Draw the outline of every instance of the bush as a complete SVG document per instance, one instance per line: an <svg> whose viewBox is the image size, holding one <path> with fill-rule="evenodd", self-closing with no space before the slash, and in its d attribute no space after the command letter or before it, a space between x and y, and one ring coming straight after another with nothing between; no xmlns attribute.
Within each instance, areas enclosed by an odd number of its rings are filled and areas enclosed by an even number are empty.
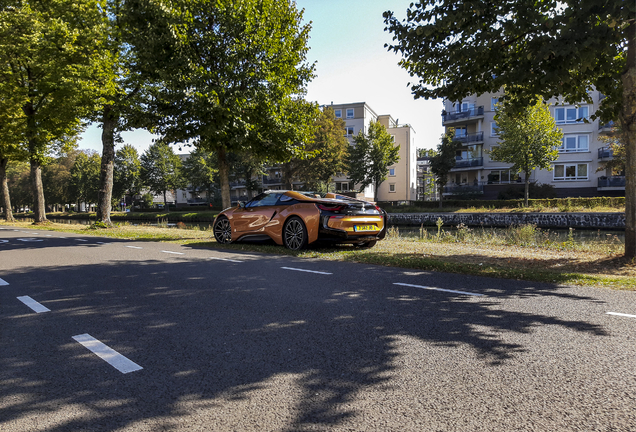
<svg viewBox="0 0 636 432"><path fill-rule="evenodd" d="M529 198L534 199L547 199L556 198L557 194L554 186L547 184L541 184L531 183L529 186ZM523 199L525 195L525 184L515 184L510 186L505 190L500 192L497 199L501 200Z"/></svg>

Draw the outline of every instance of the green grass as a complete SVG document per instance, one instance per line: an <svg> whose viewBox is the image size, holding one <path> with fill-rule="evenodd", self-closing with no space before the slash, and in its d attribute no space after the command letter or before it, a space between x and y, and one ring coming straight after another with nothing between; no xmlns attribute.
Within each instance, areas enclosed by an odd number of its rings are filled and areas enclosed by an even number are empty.
<svg viewBox="0 0 636 432"><path fill-rule="evenodd" d="M43 229L132 240L169 242L207 248L292 256L296 257L370 264L430 271L436 271L568 285L580 285L630 290L636 290L636 262L625 260L622 256L622 246L613 239L594 247L569 241L559 242L546 242L542 231L530 226L516 227L497 235L481 235L478 230L460 229L452 233L439 229L439 235L402 236L397 229L391 229L385 240L381 241L372 249L359 249L348 245L333 247L313 246L306 250L295 253L277 245L241 243L222 245L215 242L209 229L183 229L133 225L124 223L112 228L97 228L85 226L48 223L37 226L39 230ZM16 222L12 226L33 227L29 222ZM1 221L0 225L9 225Z"/></svg>

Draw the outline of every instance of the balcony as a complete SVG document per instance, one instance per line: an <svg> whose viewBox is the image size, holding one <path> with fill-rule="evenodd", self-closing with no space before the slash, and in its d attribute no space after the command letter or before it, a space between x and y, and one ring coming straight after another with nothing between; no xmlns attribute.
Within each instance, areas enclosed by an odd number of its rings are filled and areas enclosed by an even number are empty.
<svg viewBox="0 0 636 432"><path fill-rule="evenodd" d="M442 111L442 117L444 125L451 123L458 122L464 122L472 120L476 120L478 118L483 118L484 114L484 106L478 106L480 107L473 108L466 111L458 112L450 112Z"/></svg>
<svg viewBox="0 0 636 432"><path fill-rule="evenodd" d="M614 121L610 121L610 122L603 124L599 124L599 133L604 134L610 134L614 132L616 125Z"/></svg>
<svg viewBox="0 0 636 432"><path fill-rule="evenodd" d="M456 160L455 169L459 168L463 168L478 167L483 166L483 157L471 158L467 159L463 159L459 156Z"/></svg>
<svg viewBox="0 0 636 432"><path fill-rule="evenodd" d="M611 188L624 189L626 184L626 180L625 176L613 176L609 177L598 177L598 189L605 188Z"/></svg>
<svg viewBox="0 0 636 432"><path fill-rule="evenodd" d="M613 158L613 150L609 147L605 146L598 149L598 159L609 159Z"/></svg>
<svg viewBox="0 0 636 432"><path fill-rule="evenodd" d="M263 182L264 186L266 183L267 185L276 184L282 184L283 182L282 178L270 178L264 177L262 182Z"/></svg>
<svg viewBox="0 0 636 432"><path fill-rule="evenodd" d="M463 144L471 144L484 142L483 141L484 134L482 130L482 132L480 132L468 134L461 136L456 136L453 141L459 142Z"/></svg>

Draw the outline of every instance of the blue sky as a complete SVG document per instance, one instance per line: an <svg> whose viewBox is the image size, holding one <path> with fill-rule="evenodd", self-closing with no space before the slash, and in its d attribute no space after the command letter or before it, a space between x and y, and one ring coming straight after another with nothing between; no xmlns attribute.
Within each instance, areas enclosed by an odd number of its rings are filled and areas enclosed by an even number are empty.
<svg viewBox="0 0 636 432"><path fill-rule="evenodd" d="M367 102L378 115L390 114L402 124L408 123L416 130L415 140L417 148L432 148L436 146L443 131L441 120L442 100L414 100L407 85L412 80L406 72L398 66L399 55L387 52L383 44L391 42L391 34L384 32L383 11L392 10L400 20L405 17L407 8L412 0L296 0L297 7L304 10L304 22L311 21L308 60L316 63L316 77L308 86L307 99L322 104L360 102ZM144 131L134 131L123 134L124 143L133 144L141 154L151 144L152 136ZM92 125L83 136L80 147L101 151L101 130Z"/></svg>

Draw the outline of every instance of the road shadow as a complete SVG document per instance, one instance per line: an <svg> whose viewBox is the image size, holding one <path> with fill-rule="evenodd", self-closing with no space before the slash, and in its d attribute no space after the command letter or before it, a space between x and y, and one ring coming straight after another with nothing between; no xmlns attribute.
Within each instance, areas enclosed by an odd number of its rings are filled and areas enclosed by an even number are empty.
<svg viewBox="0 0 636 432"><path fill-rule="evenodd" d="M258 268L246 268L245 264L176 258L172 261L105 262L93 265L26 268L3 274L3 279L20 281L1 291L0 376L2 403L0 424L15 424L65 408L82 412L47 424L43 416L38 430L53 432L84 430L113 431L150 424L157 430L175 428L196 410L215 413L203 419L226 416L233 422L209 424L210 429L241 430L241 425L229 408L252 404L256 413L263 399L280 397L287 415L276 430L329 430L363 414L351 404L364 391L395 388L405 339L418 341L434 347L467 350L484 366L495 369L529 348L502 336L510 333L526 334L541 326L553 326L599 338L608 335L602 327L582 320L570 320L546 314L503 310L497 301L505 297L548 296L589 301L588 297L562 293L556 286L516 281L505 282L425 272L412 278L433 287L456 290L473 290L487 295L479 298L413 288L379 289L373 283L386 277L386 270L375 266L332 263L346 275L346 286L334 279L315 283L316 277L278 270L290 257L263 256ZM124 375L100 360L70 338L87 332L139 364L145 369ZM33 314L15 298L27 294L51 309L50 313ZM274 383L283 380L289 387L279 389Z"/></svg>

